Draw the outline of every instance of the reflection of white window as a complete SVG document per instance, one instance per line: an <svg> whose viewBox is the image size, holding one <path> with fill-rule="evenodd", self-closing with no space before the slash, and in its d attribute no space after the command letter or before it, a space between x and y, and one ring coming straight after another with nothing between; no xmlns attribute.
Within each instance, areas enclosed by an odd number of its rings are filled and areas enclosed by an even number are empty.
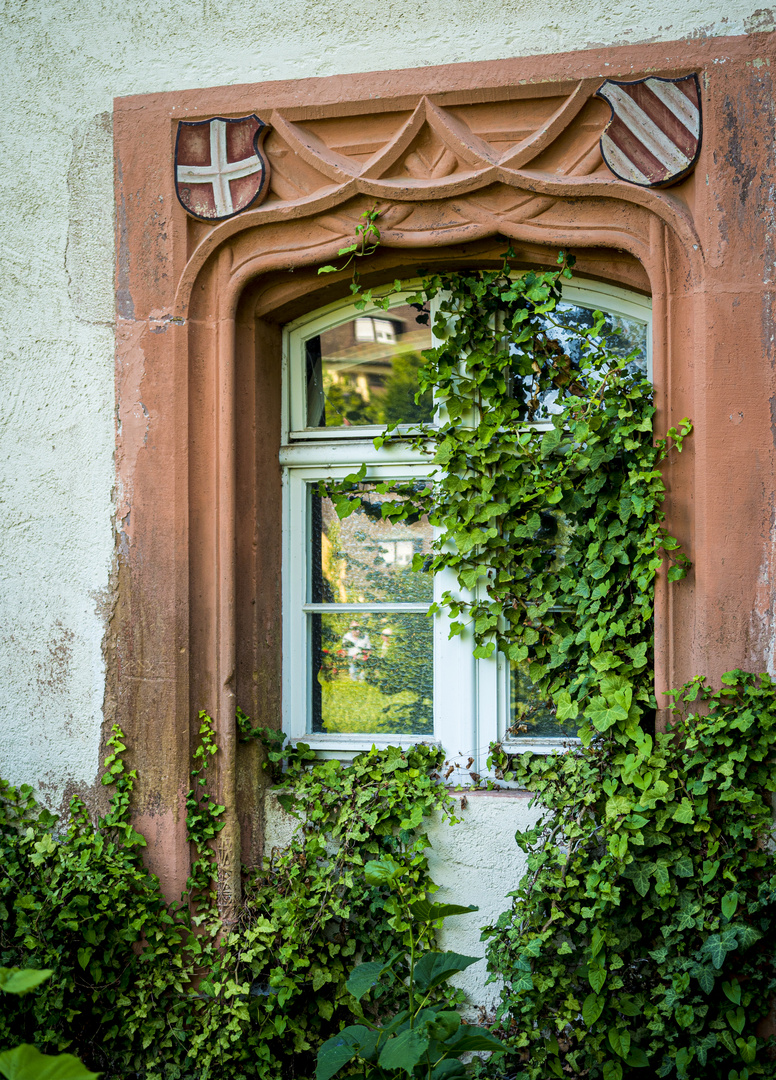
<svg viewBox="0 0 776 1080"><path fill-rule="evenodd" d="M409 744L420 739L439 741L454 759L473 760L472 769L483 771L489 743L507 736L515 693L530 693L502 657L475 661L470 633L449 640L446 617L426 615L430 604L446 590L457 591L454 577L446 572L433 578L411 570L413 559L428 552L433 534L427 522L393 523L382 516L382 503L391 496L373 491L375 483L398 480L422 482L430 464L401 442L376 451L373 442L381 406L390 398L395 320L356 313L352 305L337 304L289 325L284 336L283 444L280 457L284 475L283 646L283 726L292 739L304 740L323 755L339 756L374 745ZM594 283L564 285L564 308L583 324L595 308L611 314L610 324L626 342L643 350L645 366L650 370L650 299ZM331 502L319 494L319 482L353 474L364 462L367 466L365 508L340 521ZM415 323L415 313L399 295L392 302L392 312L403 326L402 342L419 351L432 345L430 330ZM539 751L557 747L563 736L549 715L537 713L535 726L519 743ZM361 374L369 378L370 396L367 404L355 389ZM329 374L336 366L350 372L350 383L334 383Z"/></svg>
<svg viewBox="0 0 776 1080"><path fill-rule="evenodd" d="M409 566L412 562L415 551L415 543L411 540L400 540L398 541L382 541L380 544L381 555L384 562L388 564L394 564L398 566Z"/></svg>
<svg viewBox="0 0 776 1080"><path fill-rule="evenodd" d="M355 319L354 326L354 334L356 342L367 342L375 340L375 328L373 319L361 317Z"/></svg>
<svg viewBox="0 0 776 1080"><path fill-rule="evenodd" d="M361 317L355 319L354 334L356 342L360 342L396 343L396 330L395 325L391 320L377 318Z"/></svg>

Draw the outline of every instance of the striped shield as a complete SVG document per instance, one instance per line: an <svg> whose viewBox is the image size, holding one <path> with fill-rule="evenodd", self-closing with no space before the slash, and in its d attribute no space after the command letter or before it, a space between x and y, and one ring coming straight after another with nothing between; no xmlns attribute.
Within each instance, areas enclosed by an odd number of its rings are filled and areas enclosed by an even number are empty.
<svg viewBox="0 0 776 1080"><path fill-rule="evenodd" d="M608 102L613 113L603 132L600 142L603 159L611 171L620 179L644 187L667 186L683 178L695 165L700 151L702 126L699 84L696 74L673 80L653 77L631 82L606 81L597 92L597 96Z"/></svg>

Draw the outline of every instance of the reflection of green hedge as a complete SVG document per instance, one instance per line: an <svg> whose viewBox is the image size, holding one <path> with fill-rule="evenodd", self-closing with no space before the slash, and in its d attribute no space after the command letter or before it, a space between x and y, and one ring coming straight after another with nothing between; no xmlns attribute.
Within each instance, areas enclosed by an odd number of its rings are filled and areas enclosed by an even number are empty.
<svg viewBox="0 0 776 1080"><path fill-rule="evenodd" d="M349 671L350 660L342 639L354 620L353 613L321 616L322 662L318 678L321 684L324 729L329 732L349 731L433 734L433 704L432 625L425 615L417 614L393 613L389 615L374 613L359 617L359 625L367 631L371 644L369 658L358 666L364 677L362 681L351 681ZM392 630L386 643L382 631L387 625Z"/></svg>

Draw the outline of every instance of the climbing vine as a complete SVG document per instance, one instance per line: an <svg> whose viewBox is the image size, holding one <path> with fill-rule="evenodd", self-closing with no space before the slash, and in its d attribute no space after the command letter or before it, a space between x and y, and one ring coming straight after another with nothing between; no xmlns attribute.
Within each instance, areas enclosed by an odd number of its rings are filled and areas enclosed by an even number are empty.
<svg viewBox="0 0 776 1080"><path fill-rule="evenodd" d="M381 484L404 498L382 503L384 517L400 520L426 513L439 532L432 556L413 563L418 572L454 571L459 589L442 596L455 634L470 626L478 658L501 650L563 724L577 724L580 743L558 756L516 755L495 744L488 763L498 779L520 783L543 809L539 825L516 835L529 863L509 909L486 933L490 974L505 986L496 1022L523 1062L516 1073L511 1061L504 1075L529 1080L563 1077L621 1080L650 1076L736 1080L775 1075L771 1048L757 1025L769 1011L776 985L773 942L776 912L776 882L770 838L776 742L776 688L769 677L730 672L716 693L699 678L675 693L674 722L667 732L654 732L653 605L655 577L664 563L669 583L682 580L690 564L664 526L662 465L692 431L688 419L656 440L651 386L634 350L617 344L599 311L584 325L567 318L561 305L563 281L570 277L572 260L561 253L557 271L511 273L509 251L501 269L429 277L410 299L421 310L433 300L436 346L425 352L418 393L434 390L439 421L409 433L430 466L427 483ZM366 498L366 467L326 489L344 517ZM363 294L357 303L388 307L389 295ZM479 1067L484 1075L500 1075L498 1056ZM409 436L394 427L376 445ZM524 707L513 734L532 718Z"/></svg>
<svg viewBox="0 0 776 1080"><path fill-rule="evenodd" d="M424 572L454 571L459 589L445 592L439 604L451 614L453 635L471 627L476 657L488 657L497 648L529 677L541 699L551 704L561 722L577 722L584 742L622 719L632 731L656 709L652 683L653 584L659 568L668 558L671 582L685 576L688 561L663 526L664 487L660 467L672 448L679 452L691 428L687 420L662 439L654 440L652 390L635 349L623 348L605 329L606 315L596 311L587 327L569 319L560 305L563 281L571 276L572 259L561 252L558 270L512 274L508 254L500 269L430 276L408 300L420 308L435 300L434 335L439 344L423 353L424 363L419 372L419 395L432 389L439 407L438 422L400 430L393 424L375 445L408 438L428 462L428 482L381 483L376 490L397 492L403 497L382 502L382 516L397 521L426 514L439 531L431 558L416 555L413 569ZM362 503L366 465L341 482L324 485L342 517ZM371 292L358 303L389 304Z"/></svg>
<svg viewBox="0 0 776 1080"><path fill-rule="evenodd" d="M104 780L113 790L109 811L95 826L82 800L72 800L69 820L63 823L35 802L30 787L16 789L0 781L0 966L53 970L51 978L34 994L6 1002L0 1016L0 1049L30 1042L47 1053L68 1050L106 1078L149 1080L282 1080L313 1075L317 1048L347 1020L355 1003L345 985L353 961L403 950L409 929L400 907L364 878L365 863L389 855L402 870L408 897L419 902L435 889L428 875L424 823L434 812L450 817L452 802L437 777L442 754L435 747L370 751L344 767L335 761L316 764L305 745L284 748L282 737L256 728L240 713L243 736L266 741L270 773L279 783L278 798L298 824L289 846L273 851L260 867L246 874L244 900L237 926L225 932L215 909L215 863L211 843L220 829L223 809L209 794L207 771L217 747L212 722L202 713L192 786L186 801L188 834L196 854L183 902L169 904L141 860L145 839L130 825L131 798L136 775L125 763L127 746L118 727L112 730ZM428 927L415 948L428 949L434 935ZM391 1009L390 992L373 1007Z"/></svg>
<svg viewBox="0 0 776 1080"><path fill-rule="evenodd" d="M524 1080L575 1075L617 1080L656 1077L733 1080L776 1075L772 1051L758 1024L769 1011L776 988L776 870L770 838L776 782L776 686L770 678L736 671L726 674L717 693L698 678L675 694L674 723L666 733L628 737L620 728L573 753L543 758L526 754L511 760L498 751L505 773L533 791L544 812L537 825L516 835L529 861L510 908L486 933L490 973L505 982L498 1016L522 1055Z"/></svg>

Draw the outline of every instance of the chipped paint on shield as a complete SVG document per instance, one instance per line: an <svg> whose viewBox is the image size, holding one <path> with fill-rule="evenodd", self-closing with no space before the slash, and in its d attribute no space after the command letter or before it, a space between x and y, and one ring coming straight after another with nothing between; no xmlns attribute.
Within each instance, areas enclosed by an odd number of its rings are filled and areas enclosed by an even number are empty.
<svg viewBox="0 0 776 1080"><path fill-rule="evenodd" d="M701 147L702 122L699 85L696 74L673 80L653 77L632 82L606 81L596 93L611 106L612 116L602 134L600 143L603 159L614 175L627 182L646 187L667 186L683 178L696 163Z"/></svg>

